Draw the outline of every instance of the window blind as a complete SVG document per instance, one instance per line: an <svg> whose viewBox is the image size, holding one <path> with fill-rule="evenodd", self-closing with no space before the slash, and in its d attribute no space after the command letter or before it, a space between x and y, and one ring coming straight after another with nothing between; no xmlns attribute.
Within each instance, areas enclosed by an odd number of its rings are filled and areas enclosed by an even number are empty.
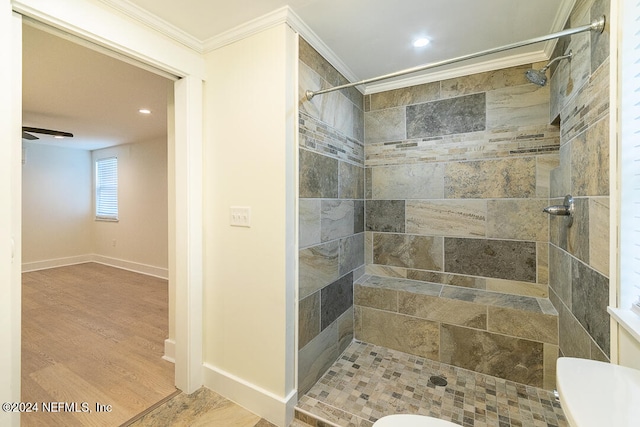
<svg viewBox="0 0 640 427"><path fill-rule="evenodd" d="M101 219L118 220L118 178L117 157L113 157L96 160L96 218Z"/></svg>
<svg viewBox="0 0 640 427"><path fill-rule="evenodd" d="M640 0L626 0L623 7L621 67L621 193L621 225L620 240L621 308L630 308L640 316Z"/></svg>

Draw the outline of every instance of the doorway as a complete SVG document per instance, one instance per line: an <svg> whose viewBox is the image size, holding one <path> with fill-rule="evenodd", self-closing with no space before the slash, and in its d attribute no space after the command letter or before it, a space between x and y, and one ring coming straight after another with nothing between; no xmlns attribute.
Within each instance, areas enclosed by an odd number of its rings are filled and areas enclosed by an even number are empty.
<svg viewBox="0 0 640 427"><path fill-rule="evenodd" d="M71 37L43 26L23 25L23 125L30 128L23 136L22 181L22 402L85 402L95 414L65 410L60 413L41 410L39 414L22 414L22 425L40 424L47 413L55 413L53 419L71 424L76 421L112 425L124 422L175 391L173 364L163 359L165 339L169 339L168 288L167 108L173 81L79 44ZM96 209L98 180L95 168L104 159L111 160L114 185L109 190L109 205L115 214L106 219ZM56 133L62 130L73 137L56 138L46 132ZM96 405L105 405L107 409L97 416Z"/></svg>
<svg viewBox="0 0 640 427"><path fill-rule="evenodd" d="M6 67L2 89L12 96L0 100L0 108L4 113L1 121L3 136L14 142L3 146L3 184L0 188L0 193L7 202L0 212L1 245L0 270L8 298L2 303L4 324L9 325L1 337L8 346L0 365L4 377L8 379L0 389L6 400L19 401L20 331L20 295L21 235L20 171L21 150L19 144L20 110L21 14L59 28L125 56L181 77L174 85L174 105L175 126L169 130L169 269L170 319L174 319L175 347L175 385L189 394L202 386L202 311L200 305L202 290L202 164L202 86L204 67L201 55L107 9L89 7L86 3L80 1L33 3L28 2L13 3L13 13L5 8L0 13L3 30L2 45L12 56L12 67ZM19 423L19 415L7 412L1 418L14 426Z"/></svg>

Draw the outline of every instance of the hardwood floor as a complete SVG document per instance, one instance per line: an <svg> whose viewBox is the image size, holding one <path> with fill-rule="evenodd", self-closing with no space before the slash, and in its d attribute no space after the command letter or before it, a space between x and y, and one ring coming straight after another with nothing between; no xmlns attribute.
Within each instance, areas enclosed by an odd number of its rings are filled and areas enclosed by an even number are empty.
<svg viewBox="0 0 640 427"><path fill-rule="evenodd" d="M168 308L167 281L94 263L23 273L22 282L22 402L38 402L38 413L22 413L22 426L118 426L174 392L174 365L162 359L164 342L168 335ZM42 402L61 402L78 405L74 412L72 404L61 412L43 412ZM111 412L98 412L96 404L111 405ZM82 412L84 401L92 412ZM50 404L50 409L61 409Z"/></svg>

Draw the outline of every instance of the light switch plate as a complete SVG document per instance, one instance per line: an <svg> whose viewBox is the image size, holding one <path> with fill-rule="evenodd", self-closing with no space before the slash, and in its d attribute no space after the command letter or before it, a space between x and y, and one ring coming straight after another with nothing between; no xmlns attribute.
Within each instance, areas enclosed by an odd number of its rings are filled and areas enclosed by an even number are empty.
<svg viewBox="0 0 640 427"><path fill-rule="evenodd" d="M232 206L230 209L230 226L247 227L251 226L251 207L236 206Z"/></svg>

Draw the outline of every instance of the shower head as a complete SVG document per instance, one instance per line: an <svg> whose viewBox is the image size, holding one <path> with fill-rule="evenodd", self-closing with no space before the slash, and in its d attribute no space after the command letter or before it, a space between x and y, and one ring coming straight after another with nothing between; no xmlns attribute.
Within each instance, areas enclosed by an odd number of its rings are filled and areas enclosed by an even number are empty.
<svg viewBox="0 0 640 427"><path fill-rule="evenodd" d="M526 77L530 82L542 87L546 85L547 79L545 72L547 70L543 68L544 69L538 70L536 70L532 69L525 72Z"/></svg>
<svg viewBox="0 0 640 427"><path fill-rule="evenodd" d="M553 59L549 63L539 70L532 69L525 72L526 77L530 82L535 84L539 86L545 86L547 81L546 70L554 63L560 60L565 59L570 59L572 56L572 51L570 50L566 55L560 56Z"/></svg>

